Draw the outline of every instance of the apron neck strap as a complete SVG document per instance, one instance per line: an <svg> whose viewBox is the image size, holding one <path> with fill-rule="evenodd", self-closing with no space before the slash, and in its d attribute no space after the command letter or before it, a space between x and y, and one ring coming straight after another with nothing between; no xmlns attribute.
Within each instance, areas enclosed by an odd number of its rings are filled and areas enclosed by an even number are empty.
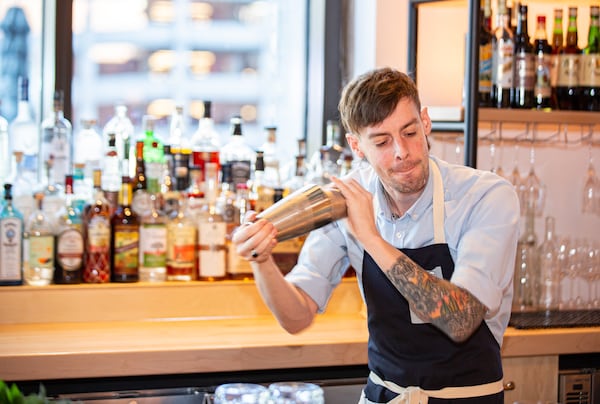
<svg viewBox="0 0 600 404"><path fill-rule="evenodd" d="M444 193L442 176L438 166L432 159L429 159L429 165L432 169L433 181L433 214L434 236L434 242L437 244L445 244L444 219Z"/></svg>

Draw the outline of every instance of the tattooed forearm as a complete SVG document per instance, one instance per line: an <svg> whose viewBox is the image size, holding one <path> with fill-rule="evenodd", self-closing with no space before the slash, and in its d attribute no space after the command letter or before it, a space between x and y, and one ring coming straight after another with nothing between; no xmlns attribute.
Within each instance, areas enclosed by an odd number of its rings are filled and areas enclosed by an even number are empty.
<svg viewBox="0 0 600 404"><path fill-rule="evenodd" d="M398 290L409 302L413 311L422 319L430 322L441 330L456 342L465 341L477 328L480 324L486 309L471 293L445 280L430 274L404 255L401 255L390 270L384 271L386 275Z"/></svg>

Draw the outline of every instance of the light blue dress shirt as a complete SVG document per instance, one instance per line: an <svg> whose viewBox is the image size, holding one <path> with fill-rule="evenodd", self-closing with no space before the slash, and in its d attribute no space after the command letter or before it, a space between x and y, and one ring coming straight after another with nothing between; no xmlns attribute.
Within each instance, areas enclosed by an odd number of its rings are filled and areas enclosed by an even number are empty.
<svg viewBox="0 0 600 404"><path fill-rule="evenodd" d="M451 282L466 289L481 301L488 309L484 320L500 345L509 320L513 291L513 278L516 246L519 235L519 202L513 187L507 180L490 172L452 164L431 156L432 163L438 164L443 180L444 193L445 235L455 266ZM334 289L339 283L346 269L350 264L356 271L358 283L362 295L362 272L363 248L348 232L345 218L313 231L307 238L300 254L297 265L285 276L288 280L303 290L317 303L320 312L324 311ZM374 195L373 204L378 230L384 239L397 248L419 248L433 243L433 212L432 207L433 187L431 169L428 182L422 194L410 209L400 218L393 218L378 177L369 163L362 163L349 176L355 179Z"/></svg>

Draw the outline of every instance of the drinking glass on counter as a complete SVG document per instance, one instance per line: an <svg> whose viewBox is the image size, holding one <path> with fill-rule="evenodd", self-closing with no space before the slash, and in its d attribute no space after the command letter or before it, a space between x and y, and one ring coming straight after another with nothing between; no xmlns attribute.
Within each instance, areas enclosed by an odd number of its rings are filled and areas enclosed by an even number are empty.
<svg viewBox="0 0 600 404"><path fill-rule="evenodd" d="M280 382L276 383L272 383L269 387L271 403L276 404L324 404L324 394L322 388L315 384L302 382Z"/></svg>
<svg viewBox="0 0 600 404"><path fill-rule="evenodd" d="M262 385L249 383L229 383L218 386L215 391L213 401L214 404L265 404L269 403L269 390Z"/></svg>

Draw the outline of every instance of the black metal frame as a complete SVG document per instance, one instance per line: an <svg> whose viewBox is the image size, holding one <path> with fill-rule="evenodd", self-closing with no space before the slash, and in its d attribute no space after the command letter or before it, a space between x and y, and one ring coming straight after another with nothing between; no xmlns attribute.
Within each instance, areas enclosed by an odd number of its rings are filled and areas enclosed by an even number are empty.
<svg viewBox="0 0 600 404"><path fill-rule="evenodd" d="M471 167L477 167L477 134L478 112L478 89L479 33L479 26L480 12L479 0L468 0L468 20L469 28L467 32L467 44L465 66L465 80L464 121L461 128L464 133L464 164ZM442 2L446 0L409 0L408 21L408 69L416 83L417 79L418 22L418 9L420 4ZM453 125L447 130L456 131L457 127ZM444 125L440 123L440 125L436 125L440 130L444 130Z"/></svg>

